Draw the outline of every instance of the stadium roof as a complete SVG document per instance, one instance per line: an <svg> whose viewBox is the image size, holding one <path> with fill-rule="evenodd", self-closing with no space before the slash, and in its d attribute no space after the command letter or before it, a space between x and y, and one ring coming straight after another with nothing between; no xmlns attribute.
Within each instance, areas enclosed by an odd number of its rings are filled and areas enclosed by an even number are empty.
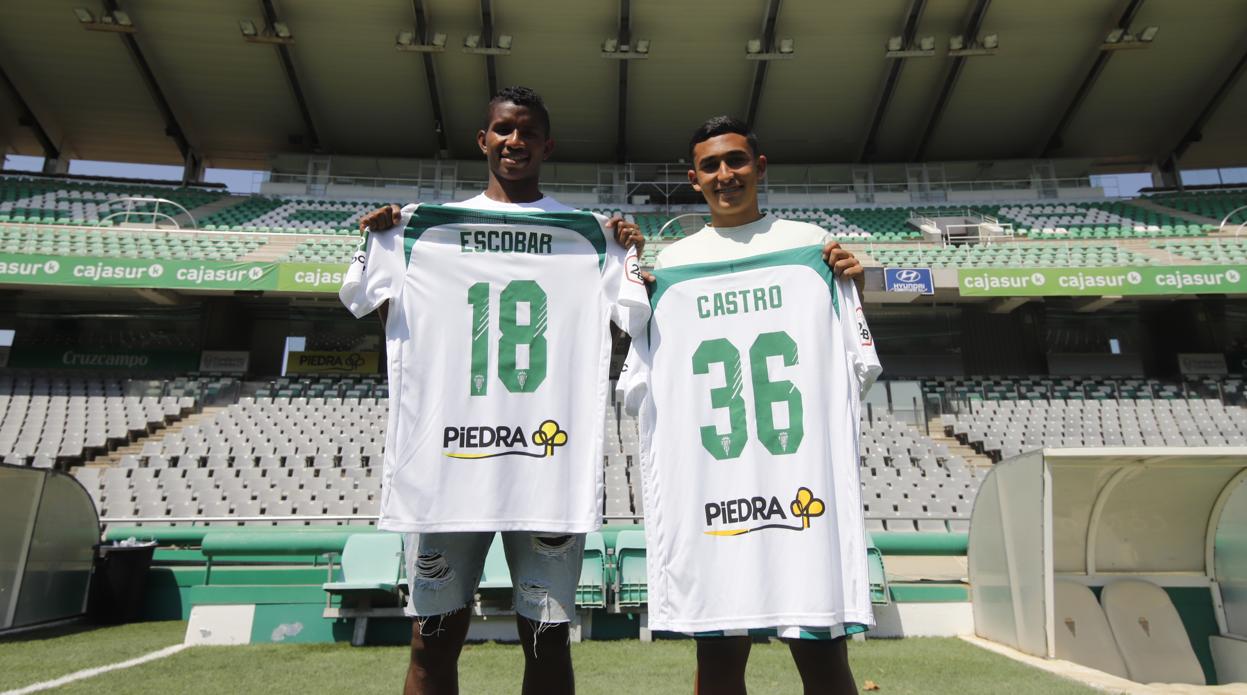
<svg viewBox="0 0 1247 695"><path fill-rule="evenodd" d="M705 116L724 112L753 117L771 159L786 163L951 161L1051 157L1089 158L1102 167L1135 168L1180 152L1183 169L1241 165L1247 161L1246 3L1236 0L997 0L937 0L678 2L647 0L299 0L184 0L44 0L0 5L0 139L12 153L157 163L182 163L184 147L216 167L262 167L272 153L317 151L341 155L476 158L474 139L491 85L528 84L544 94L553 112L561 161L673 161L683 156L688 134ZM443 52L396 51L396 34L405 31L447 35ZM251 19L261 32L275 20L288 26L293 44L244 41L241 19ZM949 38L998 36L996 54L949 57ZM651 41L647 59L604 59L603 40ZM893 35L921 53L923 37L935 37L931 56L885 58L885 46ZM504 34L514 38L508 55L465 53L464 39L473 33L489 48ZM136 32L99 31L112 8L123 10ZM1110 44L1146 46L1136 50L1104 50L1106 37L1117 27L1140 38ZM776 60L747 59L746 43L761 38L760 53ZM95 24L84 24L75 12L88 10ZM782 54L780 41L791 38L794 52ZM1146 27L1157 27L1153 41L1141 41Z"/></svg>

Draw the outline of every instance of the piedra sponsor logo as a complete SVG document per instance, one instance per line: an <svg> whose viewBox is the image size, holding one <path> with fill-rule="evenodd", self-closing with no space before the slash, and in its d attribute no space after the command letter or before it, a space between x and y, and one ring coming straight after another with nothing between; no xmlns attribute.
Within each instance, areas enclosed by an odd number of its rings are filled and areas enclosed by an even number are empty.
<svg viewBox="0 0 1247 695"><path fill-rule="evenodd" d="M55 258L40 262L36 261L18 261L0 262L0 277L13 277L36 278L42 275L54 275L60 271L60 263Z"/></svg>
<svg viewBox="0 0 1247 695"><path fill-rule="evenodd" d="M775 495L768 497L758 495L734 499L706 502L704 508L706 535L724 537L737 536L765 530L777 530L800 531L810 528L811 519L825 514L825 504L809 488L800 487L786 509ZM737 527L724 529L715 527L724 524L732 525ZM790 521L790 513L792 522L800 519L800 523L780 523Z"/></svg>
<svg viewBox="0 0 1247 695"><path fill-rule="evenodd" d="M454 452L444 451L444 455L449 458L475 460L511 456L535 458L547 458L553 456L557 447L566 446L569 434L561 428L558 422L552 419L542 421L527 437L522 426L495 425L491 426L445 426L443 434L443 449L455 448ZM464 453L462 449L496 449L478 453ZM529 451L530 444L541 447L540 451Z"/></svg>
<svg viewBox="0 0 1247 695"><path fill-rule="evenodd" d="M126 368L143 367L149 365L150 359L149 355L136 354L78 353L73 351L65 351L61 356L61 364L68 367L97 367Z"/></svg>
<svg viewBox="0 0 1247 695"><path fill-rule="evenodd" d="M336 371L350 373L358 371L365 362L365 357L359 353L299 353L297 357L297 366L310 368L320 372L329 372Z"/></svg>
<svg viewBox="0 0 1247 695"><path fill-rule="evenodd" d="M246 285L260 280L264 274L264 267L256 265L248 267L214 268L203 266L180 268L175 272L175 277L178 281L196 285L208 283L217 284L223 283L227 284Z"/></svg>

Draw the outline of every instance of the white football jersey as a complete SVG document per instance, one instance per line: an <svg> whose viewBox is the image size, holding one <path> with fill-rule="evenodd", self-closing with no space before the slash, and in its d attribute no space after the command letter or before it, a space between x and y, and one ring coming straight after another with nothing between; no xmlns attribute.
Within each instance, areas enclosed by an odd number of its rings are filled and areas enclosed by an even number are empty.
<svg viewBox="0 0 1247 695"><path fill-rule="evenodd" d="M639 377L648 382L640 410L643 491L646 503L649 626L653 629L695 633L771 628L787 638L813 633L835 637L873 625L858 465L860 398L881 370L853 282L835 279L824 261L820 244L725 261L656 269L649 331L634 341L644 366L631 371L629 392Z"/></svg>
<svg viewBox="0 0 1247 695"><path fill-rule="evenodd" d="M389 301L386 335L390 402L378 529L401 532L498 531L519 530L578 534L599 528L603 504L602 443L611 350L610 319L629 332L646 323L650 309L634 252L620 248L594 214L570 211L504 211L423 205L405 207L399 226L368 236L366 249L355 253L339 296L357 318Z"/></svg>

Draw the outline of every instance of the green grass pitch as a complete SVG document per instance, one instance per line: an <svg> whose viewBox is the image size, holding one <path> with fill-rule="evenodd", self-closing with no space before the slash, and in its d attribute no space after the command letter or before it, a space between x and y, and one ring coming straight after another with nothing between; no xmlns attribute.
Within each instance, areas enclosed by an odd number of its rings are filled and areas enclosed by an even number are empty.
<svg viewBox="0 0 1247 695"><path fill-rule="evenodd" d="M261 693L268 695L344 692L356 694L398 692L404 676L407 654L402 647L353 647L337 644L193 648L148 664L100 675L56 690L60 693L160 694L171 693ZM872 640L850 643L850 658L859 687L868 679L878 684L881 695L1003 693L1014 695L1070 695L1096 692L953 639L912 638L903 640ZM129 659L181 641L185 622L135 624L112 628L65 630L0 641L0 692L83 669ZM691 640L662 640L651 643L628 641L589 641L572 646L580 695L692 693L694 646ZM516 645L486 643L468 645L460 663L462 693L517 693L523 656ZM799 693L797 674L785 645L775 641L753 645L747 680L751 693Z"/></svg>

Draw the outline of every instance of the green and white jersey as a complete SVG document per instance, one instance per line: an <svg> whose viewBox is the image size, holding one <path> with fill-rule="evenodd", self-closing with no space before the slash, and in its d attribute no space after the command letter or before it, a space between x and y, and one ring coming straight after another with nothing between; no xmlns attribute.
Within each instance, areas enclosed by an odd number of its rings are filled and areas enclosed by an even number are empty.
<svg viewBox="0 0 1247 695"><path fill-rule="evenodd" d="M630 370L626 396L640 388L641 468L646 507L649 626L653 629L696 633L774 628L780 636L800 637L808 633L834 637L872 625L858 461L860 396L881 371L853 282L835 279L823 259L821 245L809 245L726 261L656 269L648 337L637 338L639 365Z"/></svg>
<svg viewBox="0 0 1247 695"><path fill-rule="evenodd" d="M580 534L600 527L604 493L602 469L603 416L608 399L611 319L626 330L645 323L650 311L634 254L612 241L600 218L547 200L542 209L495 205L493 210L432 205L406 206L400 226L368 236L366 249L355 253L339 297L358 318L389 302L386 333L390 406L386 441L379 529L400 532L500 531L519 530Z"/></svg>

